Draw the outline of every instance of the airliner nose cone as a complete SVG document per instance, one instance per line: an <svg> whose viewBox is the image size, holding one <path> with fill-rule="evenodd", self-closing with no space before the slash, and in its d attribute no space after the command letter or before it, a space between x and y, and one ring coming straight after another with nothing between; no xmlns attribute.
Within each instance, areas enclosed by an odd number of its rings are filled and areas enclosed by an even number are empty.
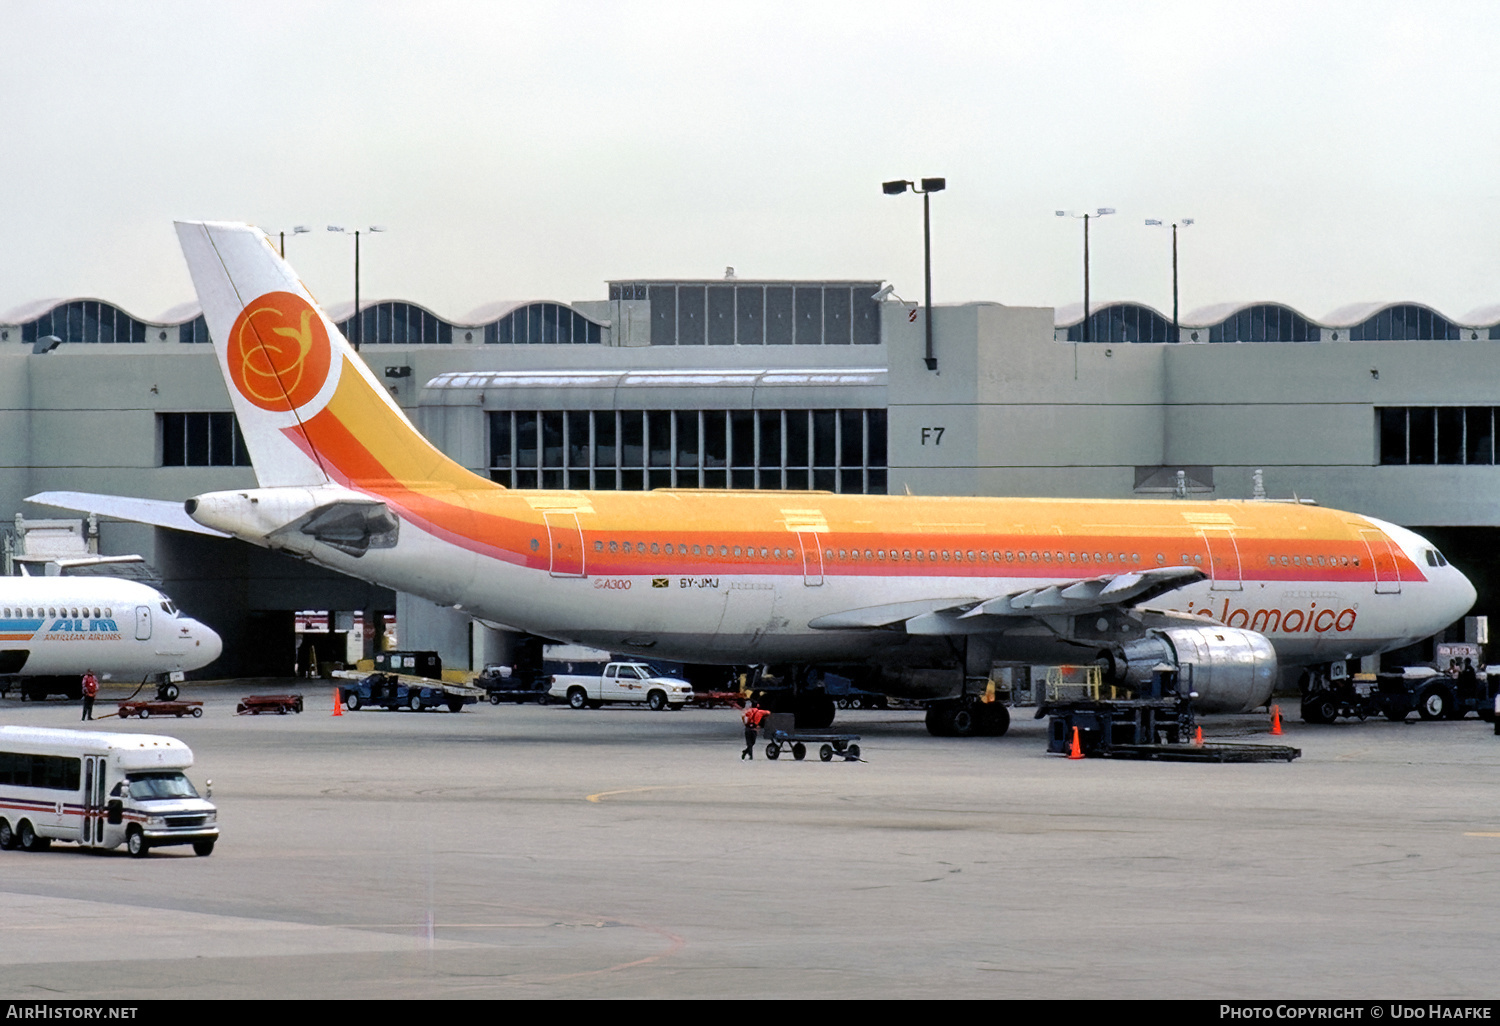
<svg viewBox="0 0 1500 1026"><path fill-rule="evenodd" d="M197 663L195 669L208 665L218 658L222 652L222 640L216 632L204 625L195 622L195 627L192 633L198 643L194 650L193 656Z"/></svg>

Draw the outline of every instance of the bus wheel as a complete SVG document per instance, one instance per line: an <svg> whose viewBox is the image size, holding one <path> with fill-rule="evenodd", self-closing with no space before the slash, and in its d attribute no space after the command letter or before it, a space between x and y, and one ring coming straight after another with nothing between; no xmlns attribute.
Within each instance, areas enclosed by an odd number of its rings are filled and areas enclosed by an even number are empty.
<svg viewBox="0 0 1500 1026"><path fill-rule="evenodd" d="M20 849L29 852L37 852L46 850L50 843L49 839L36 834L32 824L24 819L19 826L18 834Z"/></svg>
<svg viewBox="0 0 1500 1026"><path fill-rule="evenodd" d="M12 850L16 845L16 839L13 831L8 821L4 819L0 819L0 850Z"/></svg>
<svg viewBox="0 0 1500 1026"><path fill-rule="evenodd" d="M149 844L140 827L132 825L129 829L126 842L128 853L135 858L143 858L149 853Z"/></svg>

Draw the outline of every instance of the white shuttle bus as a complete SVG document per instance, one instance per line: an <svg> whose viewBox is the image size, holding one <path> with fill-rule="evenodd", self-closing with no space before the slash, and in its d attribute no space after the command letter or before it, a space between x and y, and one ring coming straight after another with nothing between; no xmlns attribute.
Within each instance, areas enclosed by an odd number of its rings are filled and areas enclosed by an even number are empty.
<svg viewBox="0 0 1500 1026"><path fill-rule="evenodd" d="M194 760L189 746L174 738L154 735L0 726L0 849L45 850L53 840L73 841L84 847L111 849L124 843L133 857L144 857L152 847L191 844L197 855L210 855L219 835L215 805L200 797L184 773Z"/></svg>

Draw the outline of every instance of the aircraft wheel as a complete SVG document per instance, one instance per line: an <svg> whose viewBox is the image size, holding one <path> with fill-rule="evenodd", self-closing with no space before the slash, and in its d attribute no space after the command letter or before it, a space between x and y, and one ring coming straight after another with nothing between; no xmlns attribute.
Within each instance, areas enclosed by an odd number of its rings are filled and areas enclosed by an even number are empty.
<svg viewBox="0 0 1500 1026"><path fill-rule="evenodd" d="M952 736L946 713L946 703L935 703L927 707L925 718L925 726L931 736L940 737Z"/></svg>
<svg viewBox="0 0 1500 1026"><path fill-rule="evenodd" d="M175 684L168 684L162 690L162 695L165 701L174 701L178 698L179 690Z"/></svg>
<svg viewBox="0 0 1500 1026"><path fill-rule="evenodd" d="M996 737L1004 736L1008 731L1011 720L1008 708L998 703L994 703L983 708L982 720L984 728L983 732L985 736Z"/></svg>
<svg viewBox="0 0 1500 1026"><path fill-rule="evenodd" d="M948 714L951 736L966 737L976 736L981 733L979 719L973 709L965 705L960 704L955 708L951 709Z"/></svg>

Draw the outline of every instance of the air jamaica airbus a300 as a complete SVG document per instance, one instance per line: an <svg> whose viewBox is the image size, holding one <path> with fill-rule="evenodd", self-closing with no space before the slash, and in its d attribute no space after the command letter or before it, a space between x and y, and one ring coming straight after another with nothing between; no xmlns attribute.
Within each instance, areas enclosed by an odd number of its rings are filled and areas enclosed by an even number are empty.
<svg viewBox="0 0 1500 1026"><path fill-rule="evenodd" d="M1108 677L1126 683L1145 679L1157 665L1190 666L1200 711L1245 711L1267 702L1281 662L1318 666L1398 647L1431 634L1466 613L1476 596L1471 584L1430 545L1411 531L1356 514L1295 503L959 498L701 490L610 492L508 490L455 464L418 433L260 230L241 224L188 222L176 226L260 487L199 495L184 506L196 524L465 611L484 621L617 652L691 662L785 667L797 681L831 669L887 694L938 700L935 733L964 729L1000 734L1009 720L997 705L969 704L964 682L987 676L994 661L1100 662ZM107 498L70 496L52 503L139 519L139 505L118 511ZM832 704L814 694L814 713Z"/></svg>

